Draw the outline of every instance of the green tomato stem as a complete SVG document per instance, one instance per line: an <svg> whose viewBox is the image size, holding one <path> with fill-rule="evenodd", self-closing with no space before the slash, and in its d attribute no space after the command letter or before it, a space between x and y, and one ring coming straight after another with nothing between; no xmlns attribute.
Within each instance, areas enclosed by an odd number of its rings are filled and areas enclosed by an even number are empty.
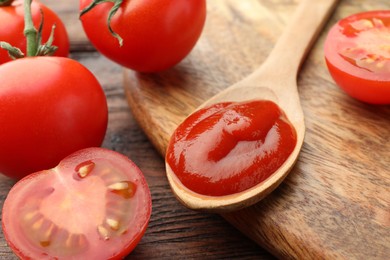
<svg viewBox="0 0 390 260"><path fill-rule="evenodd" d="M27 52L26 56L35 56L37 53L38 48L37 35L37 31L33 23L31 11L31 4L32 0L24 0L24 23L25 21L24 34L25 35L27 42Z"/></svg>
<svg viewBox="0 0 390 260"><path fill-rule="evenodd" d="M10 6L14 1L15 0L0 0L0 6Z"/></svg>
<svg viewBox="0 0 390 260"><path fill-rule="evenodd" d="M1 48L7 51L10 57L10 58L14 59L23 58L24 56L23 52L20 49L13 46L6 42L0 41L0 48Z"/></svg>
<svg viewBox="0 0 390 260"><path fill-rule="evenodd" d="M116 13L120 7L123 1L124 0L93 0L91 3L80 12L80 17L94 8L96 5L108 2L112 2L114 4L109 13L107 21L107 25L108 29L112 36L116 38L117 39L120 46L124 45L123 44L123 40L120 35L113 30L111 26L111 22L112 18Z"/></svg>
<svg viewBox="0 0 390 260"><path fill-rule="evenodd" d="M42 9L40 10L42 18L38 31L33 24L31 8L32 0L24 0L24 29L24 34L26 39L27 45L26 50L27 56L31 57L36 56L46 56L53 55L58 47L53 45L54 36L55 24L53 26L49 37L46 43L42 44L42 33L44 21L44 17ZM8 43L4 42L0 42L0 48L4 49L8 52L9 56L13 59L21 58L25 57L24 53L20 49L13 46ZM7 0L0 0L3 2Z"/></svg>

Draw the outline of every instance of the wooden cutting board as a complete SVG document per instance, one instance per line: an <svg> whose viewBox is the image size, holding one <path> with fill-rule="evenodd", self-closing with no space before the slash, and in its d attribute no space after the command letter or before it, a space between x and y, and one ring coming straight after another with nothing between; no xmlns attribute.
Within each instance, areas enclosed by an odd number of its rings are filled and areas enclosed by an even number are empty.
<svg viewBox="0 0 390 260"><path fill-rule="evenodd" d="M222 216L245 234L277 256L283 258L364 259L389 259L390 250L390 106L374 106L361 103L349 97L336 86L328 73L323 56L323 44L327 31L338 19L357 12L378 9L390 9L389 0L348 0L341 3L312 50L300 73L298 81L301 101L305 115L307 130L302 152L296 165L282 185L263 201L249 208ZM202 37L190 55L176 67L158 74L141 74L128 70L124 70L124 85L129 105L135 117L158 151L163 156L170 136L177 125L200 104L213 95L249 74L264 61L300 1L256 0L214 0L208 2L208 16Z"/></svg>

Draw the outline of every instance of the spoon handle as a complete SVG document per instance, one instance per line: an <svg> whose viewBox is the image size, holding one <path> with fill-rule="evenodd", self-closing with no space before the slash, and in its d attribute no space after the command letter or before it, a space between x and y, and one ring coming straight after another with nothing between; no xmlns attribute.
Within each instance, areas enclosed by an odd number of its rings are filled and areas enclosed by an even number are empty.
<svg viewBox="0 0 390 260"><path fill-rule="evenodd" d="M263 73L265 69L272 74L277 74L280 78L293 77L291 79L295 81L301 65L310 49L328 18L336 6L339 0L301 0L301 1L291 20L283 32L267 59L264 63L261 69Z"/></svg>

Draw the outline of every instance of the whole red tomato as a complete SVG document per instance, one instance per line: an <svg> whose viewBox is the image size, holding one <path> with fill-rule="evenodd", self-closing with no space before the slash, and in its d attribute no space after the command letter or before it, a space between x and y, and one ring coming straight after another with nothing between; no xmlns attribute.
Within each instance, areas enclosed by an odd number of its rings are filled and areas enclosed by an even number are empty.
<svg viewBox="0 0 390 260"><path fill-rule="evenodd" d="M88 260L97 259L121 259L132 251L141 239L148 225L152 209L150 192L145 179L139 168L124 155L102 148L88 148L76 152L61 161L55 168L34 173L22 179L13 186L5 200L2 212L2 226L5 238L11 248L20 259L84 259Z"/></svg>
<svg viewBox="0 0 390 260"><path fill-rule="evenodd" d="M7 42L13 46L19 48L24 53L26 49L26 40L23 33L24 27L24 15L23 0L16 0L9 6L0 6L0 19L1 23L0 30L0 41ZM65 26L57 15L51 10L40 2L32 1L31 8L32 16L35 27L38 28L42 18L41 10L42 10L44 21L42 32L42 42L46 42L51 34L52 26L55 23L56 27L54 34L54 38L53 45L58 47L58 49L54 55L66 57L69 53L69 41ZM0 48L0 64L11 60L6 51Z"/></svg>
<svg viewBox="0 0 390 260"><path fill-rule="evenodd" d="M68 58L60 57L28 57L5 63L0 68L0 172L13 178L19 179L28 174L36 171L53 167L63 158L71 153L83 148L94 146L100 146L106 132L108 113L105 95L99 83L92 73L81 64Z"/></svg>
<svg viewBox="0 0 390 260"><path fill-rule="evenodd" d="M117 12L112 18L111 23L112 30L120 36L123 40L123 46L119 45L118 40L111 35L107 26L107 20L110 10L113 6L112 2L101 3L88 12L81 16L82 25L89 39L99 52L121 65L134 70L142 72L154 72L164 70L169 68L180 62L192 50L201 34L204 25L206 14L206 5L205 0L124 0ZM80 11L85 8L94 0L80 0Z"/></svg>
<svg viewBox="0 0 390 260"><path fill-rule="evenodd" d="M379 10L353 14L353 15L342 19L332 27L327 36L324 49L326 62L330 73L337 84L347 93L351 96L361 101L373 104L390 104L390 10Z"/></svg>

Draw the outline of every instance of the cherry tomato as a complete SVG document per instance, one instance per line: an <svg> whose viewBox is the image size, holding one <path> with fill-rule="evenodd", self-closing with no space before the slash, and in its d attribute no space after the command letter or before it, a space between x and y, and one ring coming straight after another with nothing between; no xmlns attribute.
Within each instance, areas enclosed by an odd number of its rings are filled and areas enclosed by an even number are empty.
<svg viewBox="0 0 390 260"><path fill-rule="evenodd" d="M4 41L20 49L26 54L26 40L23 33L24 27L24 15L23 0L17 0L11 4L13 5L0 7L0 19L1 23L0 30L0 41ZM42 33L42 43L44 43L48 40L53 24L55 24L56 28L54 32L54 38L53 45L58 47L58 48L54 55L66 57L69 53L69 41L65 26L57 15L51 10L40 2L32 1L31 7L32 17L36 28L38 28L42 18L40 10L43 12L44 23ZM11 59L6 51L0 48L0 64L10 61Z"/></svg>
<svg viewBox="0 0 390 260"><path fill-rule="evenodd" d="M71 59L62 57L28 57L5 63L0 68L0 172L13 178L19 179L30 173L53 167L63 158L71 153L86 147L100 146L104 138L107 126L108 113L106 97L98 81L90 71L79 63Z"/></svg>
<svg viewBox="0 0 390 260"><path fill-rule="evenodd" d="M111 26L114 31L123 38L123 46L119 47L118 40L111 35L107 27L107 18L113 3L103 3L96 6L93 9L81 16L82 25L89 39L99 52L121 65L134 70L144 72L154 72L164 70L173 66L182 60L192 49L200 36L204 25L206 14L206 7L205 0L124 0L118 11L113 17L111 21ZM93 0L80 0L80 10L82 10L90 4Z"/></svg>
<svg viewBox="0 0 390 260"><path fill-rule="evenodd" d="M390 10L385 11L373 11L360 13L352 15L341 20L330 29L325 44L325 59L331 75L337 84L347 93L351 96L364 102L375 104L390 104Z"/></svg>
<svg viewBox="0 0 390 260"><path fill-rule="evenodd" d="M57 167L32 174L17 182L9 193L4 203L2 218L3 232L8 243L17 256L23 259L120 259L130 253L141 239L147 227L151 213L151 195L145 179L138 167L125 156L113 151L101 148L88 148L79 151L62 160Z"/></svg>

